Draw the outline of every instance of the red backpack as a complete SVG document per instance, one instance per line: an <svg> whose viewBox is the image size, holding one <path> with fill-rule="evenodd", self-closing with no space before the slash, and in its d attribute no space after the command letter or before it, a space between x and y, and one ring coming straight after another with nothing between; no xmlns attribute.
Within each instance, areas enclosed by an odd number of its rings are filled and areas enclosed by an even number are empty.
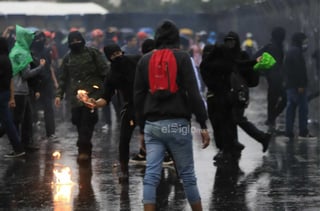
<svg viewBox="0 0 320 211"><path fill-rule="evenodd" d="M176 59L171 49L160 49L154 51L149 62L149 85L151 94L157 97L162 99L172 95L177 92L178 86L176 82L177 74L177 64Z"/></svg>

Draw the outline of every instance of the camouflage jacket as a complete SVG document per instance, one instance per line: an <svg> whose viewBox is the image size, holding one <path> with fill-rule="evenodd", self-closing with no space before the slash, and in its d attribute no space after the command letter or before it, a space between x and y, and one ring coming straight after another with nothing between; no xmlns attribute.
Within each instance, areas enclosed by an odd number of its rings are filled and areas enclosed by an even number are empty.
<svg viewBox="0 0 320 211"><path fill-rule="evenodd" d="M97 99L97 98L101 97L103 90L103 82L106 74L108 70L108 65L102 53L98 50L94 48L89 47L85 47L81 53L75 54L70 52L64 57L62 62L61 67L62 72L59 78L59 87L56 93L56 97L60 97L62 99L66 93L68 93L71 101L71 106L74 107L83 105L76 97L78 89L86 90L89 94L89 97Z"/></svg>

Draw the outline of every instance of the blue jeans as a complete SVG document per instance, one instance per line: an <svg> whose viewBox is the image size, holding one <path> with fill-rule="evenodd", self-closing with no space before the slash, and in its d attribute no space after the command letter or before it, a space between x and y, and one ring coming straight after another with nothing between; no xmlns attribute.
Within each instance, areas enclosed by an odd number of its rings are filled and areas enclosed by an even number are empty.
<svg viewBox="0 0 320 211"><path fill-rule="evenodd" d="M20 137L17 129L14 123L12 114L8 106L8 104L10 96L10 91L0 91L0 119L2 126L4 129L15 152L18 153L23 151L23 148L20 141Z"/></svg>
<svg viewBox="0 0 320 211"><path fill-rule="evenodd" d="M156 204L156 189L161 178L162 163L167 149L171 154L175 163L178 174L183 181L184 190L189 203L192 204L201 200L197 185L197 181L194 170L192 139L191 130L189 121L185 119L170 119L166 120L162 120L153 122L147 121L146 122L144 130L144 134L146 149L146 160L147 162L143 185L143 204Z"/></svg>
<svg viewBox="0 0 320 211"><path fill-rule="evenodd" d="M298 93L298 89L296 88L286 89L287 94L287 98L286 119L286 134L289 138L294 136L293 128L294 130L294 123L295 119L296 109L298 106L299 122L299 135L300 135L304 136L308 134L307 122L308 120L308 107L307 94L306 92L302 93Z"/></svg>

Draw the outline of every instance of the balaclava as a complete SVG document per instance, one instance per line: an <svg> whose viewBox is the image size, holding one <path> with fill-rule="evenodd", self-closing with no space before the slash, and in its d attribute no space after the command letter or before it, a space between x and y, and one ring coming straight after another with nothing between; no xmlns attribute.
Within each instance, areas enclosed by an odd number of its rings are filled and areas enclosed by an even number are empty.
<svg viewBox="0 0 320 211"><path fill-rule="evenodd" d="M71 51L71 52L75 53L79 53L84 47L86 42L82 35L79 31L72 31L74 32L70 32L68 36L68 45Z"/></svg>
<svg viewBox="0 0 320 211"><path fill-rule="evenodd" d="M114 44L108 44L110 45L106 45L104 48L104 52L106 57L109 61L113 61L111 59L111 57L113 53L118 51L122 51L120 47L118 46L120 45Z"/></svg>
<svg viewBox="0 0 320 211"><path fill-rule="evenodd" d="M31 49L35 50L39 52L40 52L44 49L46 40L45 34L41 31L37 31L33 34L35 35L33 41L31 45Z"/></svg>

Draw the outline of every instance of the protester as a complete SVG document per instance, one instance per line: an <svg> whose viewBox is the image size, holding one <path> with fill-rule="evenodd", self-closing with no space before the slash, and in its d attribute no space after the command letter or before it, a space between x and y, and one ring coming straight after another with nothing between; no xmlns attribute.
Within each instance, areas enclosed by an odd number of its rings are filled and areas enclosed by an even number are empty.
<svg viewBox="0 0 320 211"><path fill-rule="evenodd" d="M138 41L137 37L133 34L130 34L126 36L125 39L126 44L121 47L122 51L127 55L136 55L141 54L138 43Z"/></svg>
<svg viewBox="0 0 320 211"><path fill-rule="evenodd" d="M261 55L255 59L251 59L249 55L246 51L241 50L240 45L240 41L239 37L237 33L231 31L225 36L224 43L228 49L227 52L229 58L235 63L235 68L240 74L243 78L247 87L250 88L256 87L259 83L259 72L253 70L254 65L262 59ZM233 117L237 124L249 135L262 145L262 151L265 152L267 151L271 137L271 134L260 130L251 122L244 116L245 110L248 105L244 106L233 106ZM249 102L249 88L248 90L248 104Z"/></svg>
<svg viewBox="0 0 320 211"><path fill-rule="evenodd" d="M286 117L286 129L285 133L286 137L291 139L295 137L294 125L296 110L298 107L299 119L299 132L298 134L300 139L317 139L309 133L308 126L308 109L307 90L308 84L307 69L306 62L304 57L304 53L307 49L308 45L308 38L303 32L297 32L292 35L291 40L291 45L287 52L285 57L284 64L286 87L287 98Z"/></svg>
<svg viewBox="0 0 320 211"><path fill-rule="evenodd" d="M107 58L111 63L111 68L106 77L104 84L104 93L102 97L97 100L91 99L89 100L97 107L101 107L105 106L110 103L112 97L116 91L120 93L123 100L123 105L121 113L120 133L119 150L120 173L119 178L119 183L127 183L129 178L129 171L128 164L129 160L130 144L131 137L134 129L136 125L135 115L133 105L133 87L136 65L141 56L139 55L135 55L125 56L119 45L115 44L109 44L104 47L104 53Z"/></svg>
<svg viewBox="0 0 320 211"><path fill-rule="evenodd" d="M284 48L283 43L285 39L286 33L285 29L281 27L276 27L272 29L271 36L271 41L260 49L254 56L254 58L260 56L263 52L267 52L271 54L275 58L276 62L275 66L264 73L263 76L265 76L268 84L267 105L267 118L266 123L269 127L269 132L274 132L276 129L276 120L278 116L282 113L285 108L286 104L286 94L284 84L284 75L282 66L284 57Z"/></svg>
<svg viewBox="0 0 320 211"><path fill-rule="evenodd" d="M34 40L35 36L34 32L22 27L16 25L16 41L13 47L10 52L10 59L13 66L14 97L15 99L16 105L13 110L14 120L16 126L19 132L21 137L21 141L24 146L25 150L36 150L39 148L34 142L33 138L32 115L32 106L30 100L32 93L32 84L39 85L38 77L40 73L44 71L44 67L46 63L46 59L40 59L38 64L33 64L33 60L30 47ZM38 90L35 92L39 92L39 88Z"/></svg>
<svg viewBox="0 0 320 211"><path fill-rule="evenodd" d="M156 191L161 177L162 163L167 149L172 156L179 176L182 180L186 196L193 210L196 211L202 210L201 198L198 190L194 168L192 141L192 137L190 129L190 123L191 113L194 112L201 127L201 131L203 146L205 149L209 144L210 139L205 122L207 118L205 107L200 95L194 73L189 54L183 51L179 50L179 30L173 22L169 21L164 21L157 29L155 35L156 49L173 49L174 56L177 61L177 81L178 91L167 98L161 99L152 94L149 90L149 82L148 78L149 68L149 62L151 61L152 53L146 54L139 62L135 76L134 91L134 102L140 127L144 125L144 137L146 146L147 162L146 170L144 180L143 196L144 210L149 211L156 210Z"/></svg>
<svg viewBox="0 0 320 211"><path fill-rule="evenodd" d="M26 154L21 143L20 137L16 127L13 121L12 114L8 106L15 107L15 102L13 94L12 68L12 66L9 57L9 48L8 43L5 38L1 37L0 40L0 113L1 127L3 127L9 139L11 145L13 149L13 152L3 156L8 157L20 157Z"/></svg>
<svg viewBox="0 0 320 211"><path fill-rule="evenodd" d="M36 31L34 40L31 45L31 50L33 61L30 67L34 67L39 65L41 59L45 59L46 62L44 66L44 70L39 73L37 82L36 82L35 86L38 86L36 91L39 91L39 98L30 100L35 103L32 108L37 107L38 110L44 110L44 114L45 132L46 130L45 138L48 139L53 140L57 138L55 134L55 126L54 103L54 96L55 90L58 86L57 77L56 79L55 71L52 65L52 57L51 59L52 49L49 47L45 47L46 39L44 32L40 31ZM37 110L34 111L37 112Z"/></svg>
<svg viewBox="0 0 320 211"><path fill-rule="evenodd" d="M79 31L74 31L69 33L68 38L68 43L70 51L63 59L61 67L62 73L59 82L59 87L56 94L55 104L58 108L67 89L70 89L72 123L77 127L78 135L77 145L78 149L78 161L87 161L91 159L92 151L92 143L91 141L95 125L97 123L98 119L97 109L88 109L83 103L78 101L77 94L78 90L83 90L88 93L89 97L96 98L100 98L102 91L103 81L108 67L102 54L97 49L88 47L85 46L85 41L82 35Z"/></svg>
<svg viewBox="0 0 320 211"><path fill-rule="evenodd" d="M238 140L237 125L238 125L262 145L264 153L267 149L271 135L259 130L243 115L249 101L249 86L257 86L259 74L253 71L253 65L257 63L257 60L250 60L247 54L240 49L239 36L234 32L230 32L225 36L224 44L209 45L205 47L204 58L200 68L203 79L208 88L207 98L208 112L213 129L216 145L219 151L214 157L214 161L230 162L228 161L238 160L244 147ZM234 94L234 89L231 77L236 74L244 82L241 85L247 93L243 93L244 100L241 104L237 101L239 98L238 93Z"/></svg>
<svg viewBox="0 0 320 211"><path fill-rule="evenodd" d="M129 161L137 164L146 164L146 154L145 147L144 136L143 127L141 127L139 128L143 130L140 130L139 142L139 153L135 154ZM141 46L141 50L143 55L148 53L154 50L155 48L155 42L153 39L147 38L149 39L144 40ZM172 159L168 153L166 153L166 154L163 161L163 165L168 165L173 164L173 160Z"/></svg>
<svg viewBox="0 0 320 211"><path fill-rule="evenodd" d="M248 54L251 59L252 57L255 53L256 53L258 49L258 45L256 40L253 39L253 34L251 32L247 32L246 35L246 39L242 42L241 47L242 50L246 52L248 53L246 54Z"/></svg>

